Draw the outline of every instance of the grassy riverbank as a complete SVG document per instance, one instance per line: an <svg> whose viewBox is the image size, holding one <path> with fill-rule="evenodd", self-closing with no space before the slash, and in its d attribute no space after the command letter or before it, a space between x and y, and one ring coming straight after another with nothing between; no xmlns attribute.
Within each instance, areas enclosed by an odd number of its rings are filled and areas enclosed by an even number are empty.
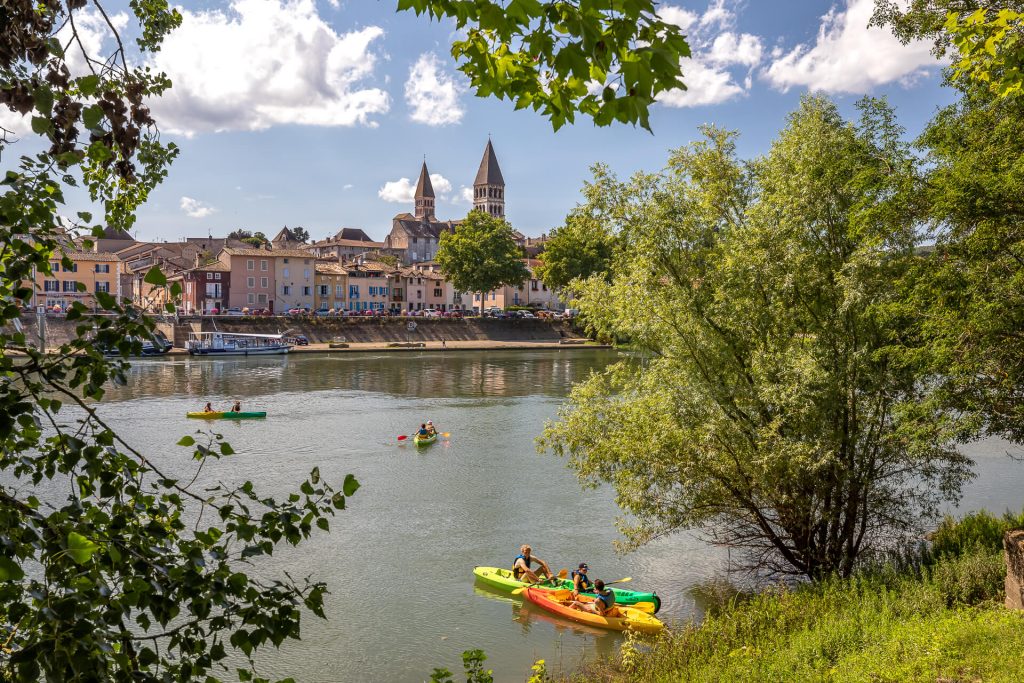
<svg viewBox="0 0 1024 683"><path fill-rule="evenodd" d="M934 535L932 550L910 558L902 558L849 579L729 598L700 624L674 630L652 643L629 639L618 661L591 668L577 676L584 681L839 681L986 681L1019 681L1024 663L1024 615L1003 608L1005 569L1000 545L1003 529L1024 527L1024 515L998 518L982 513L954 522L948 519Z"/></svg>

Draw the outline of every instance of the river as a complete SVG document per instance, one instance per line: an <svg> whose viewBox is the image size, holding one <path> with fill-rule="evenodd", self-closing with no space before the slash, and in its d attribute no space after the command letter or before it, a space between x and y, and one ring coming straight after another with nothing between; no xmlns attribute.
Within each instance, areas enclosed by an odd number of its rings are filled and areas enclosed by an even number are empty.
<svg viewBox="0 0 1024 683"><path fill-rule="evenodd" d="M237 398L246 410L267 410L267 420L213 423L238 453L205 466L201 482L252 480L260 492L277 495L294 490L314 466L338 486L349 472L363 485L333 521L331 532L261 560L257 571L312 575L328 583L327 621L305 615L301 640L258 655L258 673L272 679L291 676L301 683L427 680L433 667L444 666L459 674L463 650L483 648L497 681L524 681L534 660L544 658L553 670L569 670L598 655L613 655L621 641L616 634L571 625L474 583L475 565L509 566L524 541L556 570L587 561L593 578L633 577L632 587L658 591L665 604L659 616L669 621L698 617L701 609L690 589L696 584L727 574L727 555L688 534L677 534L625 556L614 553L616 508L611 487L583 490L560 458L535 452L534 439L562 404L572 384L617 358L613 351L535 351L300 355L284 358L221 360L174 358L140 361L134 366L128 387L110 389L101 411L130 442L178 473L190 468L187 450L173 445L183 435L205 426L183 416L209 400L223 410ZM980 469L956 510L1020 508L1024 466L1005 457L1006 445L991 441L970 447ZM420 451L396 440L429 418L451 438Z"/></svg>

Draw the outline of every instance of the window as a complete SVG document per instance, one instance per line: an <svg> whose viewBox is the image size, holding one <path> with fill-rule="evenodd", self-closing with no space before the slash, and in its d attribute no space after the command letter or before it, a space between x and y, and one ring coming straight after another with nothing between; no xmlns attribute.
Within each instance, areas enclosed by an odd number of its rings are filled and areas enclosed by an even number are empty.
<svg viewBox="0 0 1024 683"><path fill-rule="evenodd" d="M396 298L401 299L403 294L403 289L401 288L395 288L397 289L393 290Z"/></svg>
<svg viewBox="0 0 1024 683"><path fill-rule="evenodd" d="M289 263L289 259L288 258L284 258L283 261L283 263L287 264Z"/></svg>
<svg viewBox="0 0 1024 683"><path fill-rule="evenodd" d="M261 294L263 293L257 295L257 301L258 303L263 305L267 304L268 299L268 295L266 294Z"/></svg>
<svg viewBox="0 0 1024 683"><path fill-rule="evenodd" d="M349 299L355 299L359 298L359 285L349 285Z"/></svg>
<svg viewBox="0 0 1024 683"><path fill-rule="evenodd" d="M422 290L420 289L418 289L416 293L417 295L417 299L421 299L422 297Z"/></svg>
<svg viewBox="0 0 1024 683"><path fill-rule="evenodd" d="M221 272L220 274L219 272L214 274L214 279L217 280L221 280Z"/></svg>
<svg viewBox="0 0 1024 683"><path fill-rule="evenodd" d="M260 280L260 287L265 289L269 287L269 279L266 277L261 277Z"/></svg>
<svg viewBox="0 0 1024 683"><path fill-rule="evenodd" d="M250 304L254 304L255 302L255 295L252 293L248 293L247 296L247 303Z"/></svg>
<svg viewBox="0 0 1024 683"><path fill-rule="evenodd" d="M303 296L310 296L312 292L312 288L309 286L305 286L301 289L303 289Z"/></svg>
<svg viewBox="0 0 1024 683"><path fill-rule="evenodd" d="M255 286L255 278L253 277L248 277L247 280L247 287L250 288L254 288Z"/></svg>
<svg viewBox="0 0 1024 683"><path fill-rule="evenodd" d="M386 295L389 294L390 288L388 287L383 287L382 290L382 294Z"/></svg>
<svg viewBox="0 0 1024 683"><path fill-rule="evenodd" d="M538 291L538 281L535 279L531 279L531 290L534 291Z"/></svg>
<svg viewBox="0 0 1024 683"><path fill-rule="evenodd" d="M283 277L287 278L288 276L289 278L289 270L288 268L284 268L283 271Z"/></svg>
<svg viewBox="0 0 1024 683"><path fill-rule="evenodd" d="M260 263L260 270L263 271L267 271L268 269L268 261L266 260L261 260Z"/></svg>
<svg viewBox="0 0 1024 683"><path fill-rule="evenodd" d="M110 289L110 282L95 282L95 292L100 293L98 292L109 293Z"/></svg>
<svg viewBox="0 0 1024 683"><path fill-rule="evenodd" d="M56 292L60 291L60 282L56 280L45 280L44 283L44 292Z"/></svg>
<svg viewBox="0 0 1024 683"><path fill-rule="evenodd" d="M51 268L52 272L60 272L60 263L59 261L57 262L51 262Z"/></svg>
<svg viewBox="0 0 1024 683"><path fill-rule="evenodd" d="M255 263L253 259L248 259L247 262L247 270L254 270L255 268ZM266 262L264 261L265 262L261 262L261 265Z"/></svg>
<svg viewBox="0 0 1024 683"><path fill-rule="evenodd" d="M213 274L209 272L207 272L206 275L206 279L208 280L212 280L213 278Z"/></svg>
<svg viewBox="0 0 1024 683"><path fill-rule="evenodd" d="M377 293L377 287L373 286L369 286L371 287L368 287L368 292L369 296L375 296Z"/></svg>
<svg viewBox="0 0 1024 683"><path fill-rule="evenodd" d="M100 273L110 273L110 264L95 264L95 271L93 272Z"/></svg>
<svg viewBox="0 0 1024 683"><path fill-rule="evenodd" d="M417 244L418 243L418 239L415 237L412 238L412 243L415 244Z"/></svg>
<svg viewBox="0 0 1024 683"><path fill-rule="evenodd" d="M283 295L287 296L291 294L291 287L287 285L283 285L282 287L282 291Z"/></svg>
<svg viewBox="0 0 1024 683"><path fill-rule="evenodd" d="M73 292L77 291L77 285L76 281L71 280L67 280L62 282L62 290L65 292Z"/></svg>
<svg viewBox="0 0 1024 683"><path fill-rule="evenodd" d="M309 259L304 259L303 262L304 264L308 265L310 261ZM308 278L308 275L307 276Z"/></svg>
<svg viewBox="0 0 1024 683"><path fill-rule="evenodd" d="M335 297L339 299L344 297L344 286L339 284L335 286Z"/></svg>
<svg viewBox="0 0 1024 683"><path fill-rule="evenodd" d="M329 296L330 291L330 287L327 285L319 285L318 289L319 293L319 296L325 298Z"/></svg>
<svg viewBox="0 0 1024 683"><path fill-rule="evenodd" d="M310 270L308 269L304 269L304 279L307 279L307 281L310 277Z"/></svg>
<svg viewBox="0 0 1024 683"><path fill-rule="evenodd" d="M71 272L78 272L78 265L77 263L73 263L72 265ZM65 271L67 270L66 268Z"/></svg>
<svg viewBox="0 0 1024 683"><path fill-rule="evenodd" d="M221 288L220 284L216 283L207 283L205 293L207 298L219 298L221 295Z"/></svg>
<svg viewBox="0 0 1024 683"><path fill-rule="evenodd" d="M435 288L434 291L433 296L437 297L441 297L442 295L442 289L438 288Z"/></svg>

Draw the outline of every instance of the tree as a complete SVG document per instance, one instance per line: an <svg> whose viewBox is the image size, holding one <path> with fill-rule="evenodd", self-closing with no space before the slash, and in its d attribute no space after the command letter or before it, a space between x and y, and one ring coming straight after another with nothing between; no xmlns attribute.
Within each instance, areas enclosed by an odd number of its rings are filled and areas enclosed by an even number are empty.
<svg viewBox="0 0 1024 683"><path fill-rule="evenodd" d="M616 237L609 229L609 223L599 211L593 211L593 207L599 206L600 199L597 195L604 192L599 178L607 176L607 169L599 164L592 169L598 182L586 184L584 194L589 200L588 204L572 211L566 218L565 225L553 230L539 258L542 263L539 269L539 275L550 289L566 289L574 279L585 279L595 275L610 280L612 260L616 247Z"/></svg>
<svg viewBox="0 0 1024 683"><path fill-rule="evenodd" d="M647 111L661 93L685 87L681 79L680 60L691 53L679 26L662 20L652 0L624 0L613 3L541 0L515 0L511 2L448 0L398 0L399 10L409 9L439 20L451 17L466 37L452 43L451 53L463 73L468 77L478 96L513 100L516 109L531 107L549 118L555 130L575 120L576 111L591 117L597 125L608 125L616 121L649 127Z"/></svg>
<svg viewBox="0 0 1024 683"><path fill-rule="evenodd" d="M1024 2L1013 0L1001 2L998 7L979 0L913 0L909 5L891 0L880 0L873 19L875 23L892 25L897 36L906 41L913 39L934 39L937 55L942 56L951 50L955 53L949 75L952 81L970 81L984 88L989 88L1000 97L1019 97L1024 95Z"/></svg>
<svg viewBox="0 0 1024 683"><path fill-rule="evenodd" d="M504 220L474 209L453 233L442 233L436 259L444 275L458 292L481 292L480 314L484 311L487 292L505 285L517 286L525 282L530 273L521 259L511 226Z"/></svg>
<svg viewBox="0 0 1024 683"><path fill-rule="evenodd" d="M597 277L586 281L576 301L583 315L610 334L624 334L648 354L619 362L575 388L557 423L549 424L538 445L567 457L584 484L614 483L619 504L636 522L623 526L629 548L679 529L693 528L745 553L749 566L819 578L835 573L850 575L862 555L911 537L968 478L970 461L953 447L957 418L927 400L928 377L898 352L916 342L915 322L901 305L897 285L914 263L913 202L919 191L914 162L888 107L868 99L856 126L843 121L832 102L808 96L766 156L746 165L736 159L733 134L705 128L706 139L673 153L664 174L639 174L627 183L608 181L610 213L623 242L610 285Z"/></svg>
<svg viewBox="0 0 1024 683"><path fill-rule="evenodd" d="M305 243L311 238L307 230L300 226L299 227L291 228L290 230L294 238L300 242Z"/></svg>
<svg viewBox="0 0 1024 683"><path fill-rule="evenodd" d="M227 239L244 240L250 238L254 235L251 231L243 229L236 229L228 234Z"/></svg>

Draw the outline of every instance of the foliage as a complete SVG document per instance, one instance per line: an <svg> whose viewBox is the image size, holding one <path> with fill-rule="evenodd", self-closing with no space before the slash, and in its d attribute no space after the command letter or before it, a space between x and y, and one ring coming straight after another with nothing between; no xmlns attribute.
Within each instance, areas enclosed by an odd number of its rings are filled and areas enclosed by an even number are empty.
<svg viewBox="0 0 1024 683"><path fill-rule="evenodd" d="M249 238L253 237L253 232L249 230L243 229L235 229L227 235L227 239L243 240Z"/></svg>
<svg viewBox="0 0 1024 683"><path fill-rule="evenodd" d="M467 75L478 96L513 100L517 109L531 107L550 119L554 130L574 121L576 111L591 117L597 125L608 125L615 121L640 125L649 130L648 111L658 95L683 86L680 59L690 55L689 47L678 26L665 21L657 13L657 4L651 0L623 0L615 3L574 0L512 0L506 3L495 0L398 0L398 10L412 10L439 20L450 17L466 38L454 41L451 50L460 71Z"/></svg>
<svg viewBox="0 0 1024 683"><path fill-rule="evenodd" d="M587 183L584 188L584 195L588 203L572 211L567 217L564 225L553 230L539 257L542 263L539 274L549 288L561 290L567 287L569 283L578 278L585 279L595 275L610 281L612 260L616 247L616 239L609 229L609 222L600 214L602 185L599 181L594 183ZM607 169L599 165L591 169L598 179L607 174ZM593 212L596 206L598 213Z"/></svg>
<svg viewBox="0 0 1024 683"><path fill-rule="evenodd" d="M40 153L23 157L4 176L0 190L0 434L0 578L0 630L3 640L0 669L15 680L210 681L231 648L248 656L259 647L298 637L301 613L307 609L322 617L324 583L250 574L247 567L283 544L296 545L317 529L328 530L330 518L359 486L351 476L337 492L314 470L296 493L281 501L260 495L250 483L195 488L204 461L233 455L233 449L217 435L186 436L178 443L193 456L195 472L168 472L165 461L140 452L103 421L98 405L107 383L127 381L127 361L104 359L98 348L115 348L125 357L142 349L139 340L153 335L154 324L131 305L99 291L93 297L108 316L91 317L81 301L67 308L67 319L78 323L75 339L47 355L29 345L25 334L11 330L20 302L30 301L35 274L52 275L52 262L72 266L64 251L92 247L81 235L93 217L81 212L74 223L61 217L67 187L83 186L92 200L102 205L105 225L126 230L135 221L135 209L164 176L178 149L163 143L145 102L170 86L165 75L129 65L125 50L101 3L14 0L3 4L0 28L0 104L30 116L32 131L45 143ZM140 63L182 19L164 0L132 0ZM117 46L110 55L90 54L76 27L86 18L107 24L106 42ZM144 280L155 287L166 286L166 277L155 267ZM18 142L4 130L0 154Z"/></svg>
<svg viewBox="0 0 1024 683"><path fill-rule="evenodd" d="M620 362L575 387L559 421L548 425L538 445L567 457L584 484L613 483L619 505L636 521L623 527L628 549L679 529L697 528L714 540L745 551L750 566L820 578L835 572L849 576L862 553L889 547L918 532L969 475L969 460L952 446L961 424L930 399L921 369L895 352L917 343L915 319L898 306L897 284L915 262L912 211L918 193L914 162L886 104L865 99L858 123L846 123L827 99L806 97L766 156L746 165L735 158L734 134L705 128L705 140L675 151L662 175L638 174L628 183L606 178L606 214L623 241L610 285L595 277L583 283L575 301L598 332L628 336L645 356Z"/></svg>
<svg viewBox="0 0 1024 683"><path fill-rule="evenodd" d="M505 285L521 285L530 275L520 256L511 227L505 220L474 209L453 233L442 233L436 258L441 270L457 292L486 292Z"/></svg>
<svg viewBox="0 0 1024 683"><path fill-rule="evenodd" d="M483 650L466 650L462 656L467 683L493 683L493 671L483 669L483 663L487 658ZM440 668L435 668L430 679L435 683L453 683L453 674L448 669Z"/></svg>
<svg viewBox="0 0 1024 683"><path fill-rule="evenodd" d="M309 241L310 237L309 233L304 227L298 226L299 227L289 228L294 238L300 242L304 243Z"/></svg>
<svg viewBox="0 0 1024 683"><path fill-rule="evenodd" d="M1001 517L997 517L985 511L971 513L959 520L946 516L936 530L930 535L931 553L936 556L952 555L957 556L963 555L974 549L979 548L994 552L1002 551L1004 535L1007 531L1024 528L1024 511L1018 514L1007 512Z"/></svg>
<svg viewBox="0 0 1024 683"><path fill-rule="evenodd" d="M947 556L930 568L905 571L891 564L855 574L851 579L836 579L763 593L729 604L697 625L669 631L647 646L645 655L620 662L615 671L601 671L604 679L636 681L782 681L829 680L920 681L957 680L1014 681L1019 675L1017 658L1004 656L1006 652L1019 652L1024 643L1024 615L1005 611L1001 605L1004 570L1000 554L978 550L959 557ZM966 592L960 587L969 585L975 588Z"/></svg>

